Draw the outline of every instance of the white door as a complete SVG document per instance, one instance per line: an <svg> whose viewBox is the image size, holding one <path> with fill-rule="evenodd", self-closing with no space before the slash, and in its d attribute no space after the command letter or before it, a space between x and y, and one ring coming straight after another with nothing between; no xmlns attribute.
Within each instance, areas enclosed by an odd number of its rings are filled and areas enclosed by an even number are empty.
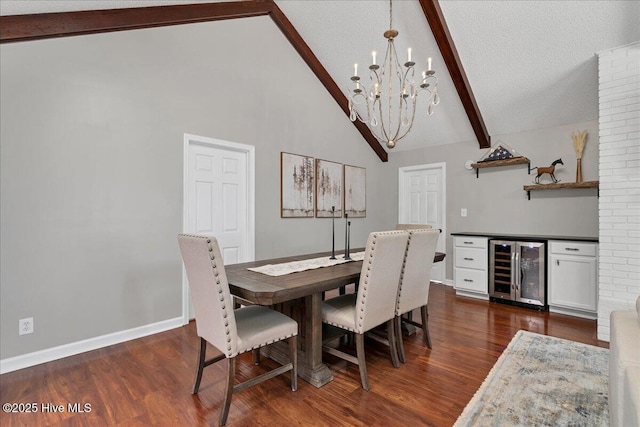
<svg viewBox="0 0 640 427"><path fill-rule="evenodd" d="M445 197L446 181L446 163L433 164L399 168L399 213L398 222L412 224L427 224L442 231L437 246L436 251L446 253L446 201ZM445 262L434 263L431 280L445 282Z"/></svg>
<svg viewBox="0 0 640 427"><path fill-rule="evenodd" d="M185 199L184 232L215 236L218 241L225 265L251 261L254 259L253 205L254 201L253 190L253 147L191 135L185 135ZM184 282L183 297L186 292L187 303L183 303L183 311L186 307L186 321L193 317L193 309L185 278Z"/></svg>

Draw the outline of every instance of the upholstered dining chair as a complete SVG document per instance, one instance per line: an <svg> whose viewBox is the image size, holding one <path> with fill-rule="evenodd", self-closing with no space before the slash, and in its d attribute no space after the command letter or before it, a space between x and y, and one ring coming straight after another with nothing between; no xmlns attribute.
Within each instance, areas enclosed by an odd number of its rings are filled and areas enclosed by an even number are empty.
<svg viewBox="0 0 640 427"><path fill-rule="evenodd" d="M178 241L187 275L194 305L197 333L200 338L200 349L197 369L192 394L198 393L204 367L226 358L228 370L225 386L225 395L219 418L219 425L225 425L229 411L232 394L291 370L291 388L294 392L297 388L297 322L283 314L265 307L257 305L234 309L226 274L217 240L210 236L180 234ZM288 340L291 362L234 386L236 357L241 354L284 339ZM221 354L206 360L206 352L207 342L214 346Z"/></svg>
<svg viewBox="0 0 640 427"><path fill-rule="evenodd" d="M393 322L400 275L409 234L404 231L372 232L368 238L357 293L343 295L324 301L322 305L322 316L323 322L355 334L356 348L356 357L327 345L323 346L323 351L358 365L363 389L370 390L366 366L364 343L364 334L375 327L386 322L389 335L389 341L393 363L398 366Z"/></svg>
<svg viewBox="0 0 640 427"><path fill-rule="evenodd" d="M440 231L436 229L408 229L409 237L404 260L398 293L395 315L395 330L398 355L401 362L406 363L401 327L402 317L405 313L410 313L417 308L421 308L421 324L414 322L410 319L404 320L414 325L422 327L424 343L430 348L432 347L428 328L428 303L431 272Z"/></svg>
<svg viewBox="0 0 640 427"><path fill-rule="evenodd" d="M422 229L431 229L432 227L431 225L425 224L399 224L401 223L397 224L395 229L398 230L403 230Z"/></svg>

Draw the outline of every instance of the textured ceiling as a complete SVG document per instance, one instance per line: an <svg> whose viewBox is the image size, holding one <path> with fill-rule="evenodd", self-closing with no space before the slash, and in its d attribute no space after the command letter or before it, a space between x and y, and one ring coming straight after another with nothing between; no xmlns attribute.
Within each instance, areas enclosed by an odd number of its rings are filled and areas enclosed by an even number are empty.
<svg viewBox="0 0 640 427"><path fill-rule="evenodd" d="M441 8L490 135L522 131L598 119L596 52L640 40L640 1L539 1L440 0ZM356 61L363 69L369 64L372 49L381 52L386 45L382 33L388 28L389 4L386 0L275 0L279 6L308 44L339 86L346 89ZM401 33L396 41L398 52L402 59L411 46L417 70L425 68L426 56L433 56L433 67L440 79L439 91L442 101L433 116L427 118L424 103L411 133L393 150L403 150L433 145L476 140L473 132L417 0L394 0L394 27ZM15 1L3 0L0 4L1 15L194 3L198 1L117 1L113 0L81 1Z"/></svg>
<svg viewBox="0 0 640 427"><path fill-rule="evenodd" d="M640 40L640 1L451 1L441 1L441 6L490 134L514 132L590 120L598 118L597 69L596 52Z"/></svg>

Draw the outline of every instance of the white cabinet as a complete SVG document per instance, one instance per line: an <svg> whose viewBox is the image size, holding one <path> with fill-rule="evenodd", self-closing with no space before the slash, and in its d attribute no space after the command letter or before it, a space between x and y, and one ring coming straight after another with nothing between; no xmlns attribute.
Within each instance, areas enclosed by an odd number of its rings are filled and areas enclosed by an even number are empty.
<svg viewBox="0 0 640 427"><path fill-rule="evenodd" d="M453 272L456 294L484 299L488 299L488 286L487 257L488 237L480 237L454 236L454 270Z"/></svg>
<svg viewBox="0 0 640 427"><path fill-rule="evenodd" d="M597 243L562 241L549 241L549 254L548 277L549 311L593 319L597 319Z"/></svg>

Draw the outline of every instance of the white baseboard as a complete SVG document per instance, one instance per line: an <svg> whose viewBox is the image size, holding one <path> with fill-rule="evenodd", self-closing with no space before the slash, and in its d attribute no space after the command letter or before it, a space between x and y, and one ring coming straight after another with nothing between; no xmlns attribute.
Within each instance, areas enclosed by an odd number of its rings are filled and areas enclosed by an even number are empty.
<svg viewBox="0 0 640 427"><path fill-rule="evenodd" d="M572 316L579 317L591 320L596 320L598 317L597 312L591 312L586 310L582 310L555 306L549 305L549 312L568 315Z"/></svg>
<svg viewBox="0 0 640 427"><path fill-rule="evenodd" d="M0 360L0 374L2 374L71 356L139 338L180 327L184 324L181 316L163 321L127 330L121 331L84 340L51 348L22 355Z"/></svg>
<svg viewBox="0 0 640 427"><path fill-rule="evenodd" d="M459 289L456 289L456 295L459 296L469 297L472 298L485 300L489 300L489 295L487 294L481 294L474 292L467 291Z"/></svg>
<svg viewBox="0 0 640 427"><path fill-rule="evenodd" d="M443 280L445 281L432 280L433 283L436 283L452 287L454 286L454 284L453 280L447 279Z"/></svg>

